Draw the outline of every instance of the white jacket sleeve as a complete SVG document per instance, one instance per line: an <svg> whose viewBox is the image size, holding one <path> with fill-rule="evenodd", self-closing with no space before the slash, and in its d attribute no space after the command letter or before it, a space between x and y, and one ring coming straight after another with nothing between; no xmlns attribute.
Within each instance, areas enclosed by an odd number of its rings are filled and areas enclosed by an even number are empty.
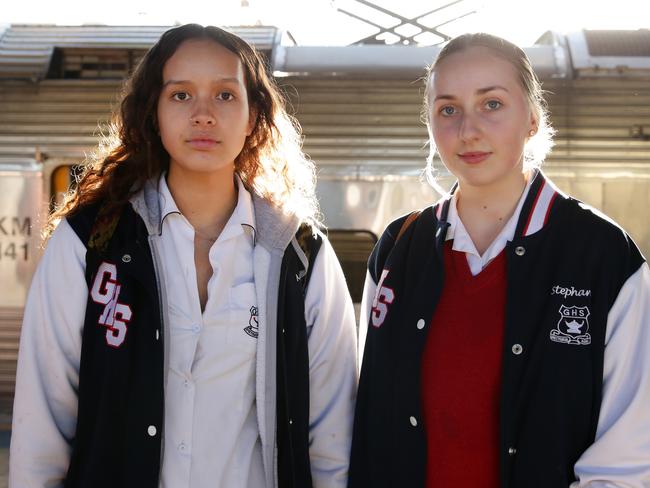
<svg viewBox="0 0 650 488"><path fill-rule="evenodd" d="M305 315L308 332L310 390L310 448L311 468L314 488L344 488L347 483L347 478L357 383L356 344L356 332L354 310L342 270L329 242L325 239L314 262L305 300Z"/></svg>
<svg viewBox="0 0 650 488"><path fill-rule="evenodd" d="M579 481L572 484L570 488L650 488L650 270L645 262L638 271L629 278L622 288L608 316L605 347L602 402L595 441L585 452L575 465L575 473Z"/></svg>
<svg viewBox="0 0 650 488"><path fill-rule="evenodd" d="M85 248L68 223L64 219L52 235L32 281L26 304L21 335L17 370L10 451L9 488L40 488L61 486L68 468L72 440L76 427L78 378L83 324L88 293L84 275L85 263Z"/></svg>

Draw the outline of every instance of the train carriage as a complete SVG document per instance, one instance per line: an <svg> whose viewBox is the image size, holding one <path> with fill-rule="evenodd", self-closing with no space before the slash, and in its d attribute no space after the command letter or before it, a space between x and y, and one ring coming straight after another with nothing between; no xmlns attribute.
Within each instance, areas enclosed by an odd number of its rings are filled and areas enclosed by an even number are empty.
<svg viewBox="0 0 650 488"><path fill-rule="evenodd" d="M289 99L305 135L305 150L318 165L318 195L330 238L342 262L354 301L360 301L366 259L378 235L391 219L414 208L430 204L438 194L420 178L428 151L426 130L420 119L424 67L437 55L437 47L391 46L307 47L282 45L282 32L272 27L235 27L231 29L262 51ZM21 317L27 289L40 254L42 230L50 204L70 185L74 172L105 132L124 77L167 27L10 26L0 33L0 414L10 416ZM607 213L625 227L646 254L650 251L650 228L646 214L650 209L650 30L631 31L583 31L563 36L549 31L535 45L525 49L549 94L551 122L558 131L555 147L543 169L564 190ZM452 181L437 161L443 188Z"/></svg>

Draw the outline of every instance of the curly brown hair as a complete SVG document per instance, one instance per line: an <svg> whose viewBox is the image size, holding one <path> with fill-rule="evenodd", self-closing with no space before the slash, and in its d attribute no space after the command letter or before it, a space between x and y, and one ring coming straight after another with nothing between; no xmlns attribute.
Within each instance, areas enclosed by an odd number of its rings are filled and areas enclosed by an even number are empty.
<svg viewBox="0 0 650 488"><path fill-rule="evenodd" d="M297 214L303 221L318 221L318 207L315 195L315 172L313 163L303 153L299 124L287 114L285 101L277 86L268 74L264 61L254 48L238 36L217 27L188 24L167 30L159 40L145 55L125 84L119 109L113 115L110 133L86 163L74 190L69 191L61 205L51 214L46 232L48 236L62 217L72 215L87 205L101 201L110 209L124 205L149 179L157 177L169 168L169 156L158 133L157 104L162 89L164 64L186 40L212 40L237 55L243 64L250 107L256 115L256 123L242 150L235 160L235 170L248 188L287 212Z"/></svg>

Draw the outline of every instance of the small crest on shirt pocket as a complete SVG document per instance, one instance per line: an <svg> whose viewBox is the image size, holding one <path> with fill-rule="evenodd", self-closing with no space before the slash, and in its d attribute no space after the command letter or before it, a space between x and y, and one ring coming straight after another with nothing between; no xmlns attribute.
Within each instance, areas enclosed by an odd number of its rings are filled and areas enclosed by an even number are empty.
<svg viewBox="0 0 650 488"><path fill-rule="evenodd" d="M244 331L250 336L254 338L258 338L258 325L259 327L258 318L258 308L255 306L251 306L250 311L250 315L249 322L248 326L244 328Z"/></svg>
<svg viewBox="0 0 650 488"><path fill-rule="evenodd" d="M590 312L587 306L582 307L561 305L559 310L560 318L555 328L550 331L550 340L554 342L577 345L587 345L591 344L591 336L589 333L589 324L588 319Z"/></svg>

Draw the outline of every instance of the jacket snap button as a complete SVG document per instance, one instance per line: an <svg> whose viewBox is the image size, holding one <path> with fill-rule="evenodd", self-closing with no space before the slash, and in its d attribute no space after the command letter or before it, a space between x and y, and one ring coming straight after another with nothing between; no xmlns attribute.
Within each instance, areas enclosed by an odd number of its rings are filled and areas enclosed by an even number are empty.
<svg viewBox="0 0 650 488"><path fill-rule="evenodd" d="M411 416L409 420L410 420L410 422L413 427L417 426L418 423L416 418L413 416Z"/></svg>
<svg viewBox="0 0 650 488"><path fill-rule="evenodd" d="M517 246L515 249L515 254L518 256L522 256L524 255L526 251L524 247L522 246Z"/></svg>
<svg viewBox="0 0 650 488"><path fill-rule="evenodd" d="M425 324L425 323L424 319L419 319L416 325L417 329L419 329L420 330L424 328Z"/></svg>
<svg viewBox="0 0 650 488"><path fill-rule="evenodd" d="M147 430L149 436L153 437L156 435L157 431L156 427L152 425L150 425Z"/></svg>
<svg viewBox="0 0 650 488"><path fill-rule="evenodd" d="M515 344L512 346L512 350L513 354L518 355L520 355L523 351L523 347L519 344Z"/></svg>
<svg viewBox="0 0 650 488"><path fill-rule="evenodd" d="M515 455L517 451L516 448L512 447L511 446L508 450L508 454L511 456Z"/></svg>
<svg viewBox="0 0 650 488"><path fill-rule="evenodd" d="M131 256L128 254L124 254L122 257L122 261L125 263L127 263L131 262Z"/></svg>

